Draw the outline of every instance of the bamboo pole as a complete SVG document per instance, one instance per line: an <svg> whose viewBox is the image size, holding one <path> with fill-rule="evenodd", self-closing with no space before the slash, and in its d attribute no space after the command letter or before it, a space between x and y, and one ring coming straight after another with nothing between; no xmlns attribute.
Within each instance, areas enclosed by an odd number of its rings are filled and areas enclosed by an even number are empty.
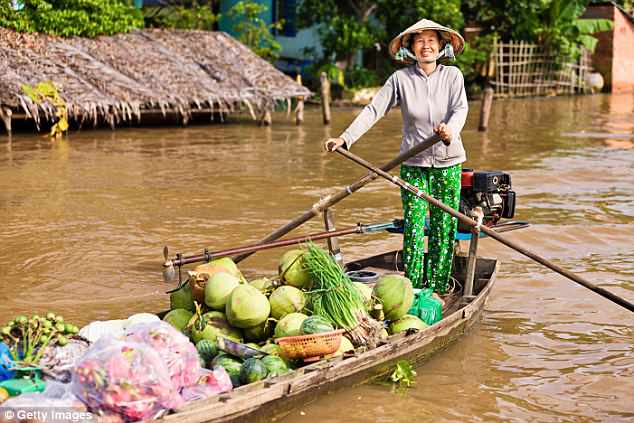
<svg viewBox="0 0 634 423"><path fill-rule="evenodd" d="M394 184L412 193L418 197L425 200L466 224L476 230L480 230L490 237L558 273L634 313L634 304L604 289L593 284L584 278L572 272L557 265L512 241L486 226L481 226L473 219L453 209L419 189L404 181L398 177L372 165L372 164L340 147L335 151L354 162L379 175Z"/></svg>
<svg viewBox="0 0 634 423"><path fill-rule="evenodd" d="M279 238L316 216L320 215L326 209L336 204L372 181L377 178L377 174L372 171L352 184L347 186L333 195L330 195L322 199L305 212L274 231L261 240L260 243L270 242ZM388 171L441 141L438 135L434 135L407 151L400 154L395 158L380 168L383 170ZM235 257L236 263L243 260L253 253L246 253Z"/></svg>
<svg viewBox="0 0 634 423"><path fill-rule="evenodd" d="M6 130L9 135L13 134L12 133L12 110L9 108L4 108L0 107L0 118L3 122Z"/></svg>

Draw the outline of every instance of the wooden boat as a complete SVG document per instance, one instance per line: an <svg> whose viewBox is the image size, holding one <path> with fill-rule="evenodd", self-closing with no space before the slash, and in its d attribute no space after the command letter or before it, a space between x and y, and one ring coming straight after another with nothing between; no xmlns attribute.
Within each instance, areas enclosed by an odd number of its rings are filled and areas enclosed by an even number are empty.
<svg viewBox="0 0 634 423"><path fill-rule="evenodd" d="M441 321L419 332L394 334L385 340L375 349L364 351L358 350L351 354L328 360L323 360L300 368L286 375L264 380L240 387L228 393L204 400L190 402L176 413L163 417L164 421L186 423L212 421L217 422L240 421L269 421L305 403L316 395L360 383L392 371L397 360L405 359L418 364L435 352L444 348L464 334L478 321L493 286L498 268L497 260L478 257L475 262L475 271L472 296L464 296L459 292L449 297ZM402 268L399 250L348 263L347 270L369 270L380 274L393 273ZM463 285L468 273L468 256L455 255L453 277Z"/></svg>

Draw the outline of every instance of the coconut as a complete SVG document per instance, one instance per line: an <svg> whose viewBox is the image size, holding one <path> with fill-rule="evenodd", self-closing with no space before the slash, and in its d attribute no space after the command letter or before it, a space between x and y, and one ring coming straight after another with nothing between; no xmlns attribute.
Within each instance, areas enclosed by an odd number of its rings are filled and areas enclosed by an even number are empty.
<svg viewBox="0 0 634 423"><path fill-rule="evenodd" d="M275 288L275 282L265 277L259 278L249 282L250 285L259 290L264 294L268 296Z"/></svg>
<svg viewBox="0 0 634 423"><path fill-rule="evenodd" d="M267 343L259 349L264 352L265 352L270 355L283 357L283 353L282 350L279 345L271 343Z"/></svg>
<svg viewBox="0 0 634 423"><path fill-rule="evenodd" d="M274 327L273 320L267 319L266 321L254 327L248 328L243 329L243 332L245 340L253 342L259 342L263 341L267 339L272 335Z"/></svg>
<svg viewBox="0 0 634 423"><path fill-rule="evenodd" d="M177 329L182 332L186 327L189 322L193 316L193 314L191 311L183 309L176 309L172 310L164 316L163 320L170 324Z"/></svg>
<svg viewBox="0 0 634 423"><path fill-rule="evenodd" d="M202 315L200 324L193 327L191 336L192 340L196 343L202 339L206 339L215 342L218 336L224 336L240 342L242 334L239 329L231 327L229 323L226 319L224 313L213 311Z"/></svg>
<svg viewBox="0 0 634 423"><path fill-rule="evenodd" d="M368 310L371 309L373 301L372 300L372 288L366 284L365 283L357 282L352 282L355 288L361 295Z"/></svg>
<svg viewBox="0 0 634 423"><path fill-rule="evenodd" d="M281 257L278 269L281 281L285 284L293 286L299 289L310 286L310 277L309 272L305 265L303 257L305 252L302 250L296 249L294 250L289 250Z"/></svg>
<svg viewBox="0 0 634 423"><path fill-rule="evenodd" d="M274 337L278 338L290 336L296 336L301 335L301 326L303 322L308 316L304 314L300 313L290 313L283 317L277 324L274 333Z"/></svg>
<svg viewBox="0 0 634 423"><path fill-rule="evenodd" d="M278 320L288 314L302 311L305 305L305 294L300 290L292 286L282 286L275 289L268 299L271 305L271 316Z"/></svg>
<svg viewBox="0 0 634 423"><path fill-rule="evenodd" d="M270 305L265 295L251 285L245 284L235 288L227 301L225 310L229 323L233 326L240 328L250 328L258 325L266 321L270 313Z"/></svg>
<svg viewBox="0 0 634 423"><path fill-rule="evenodd" d="M379 300L383 307L383 311L386 319L392 321L397 320L404 316L412 306L414 295L412 285L408 278L395 274L382 276L375 285L373 291L373 296Z"/></svg>
<svg viewBox="0 0 634 423"><path fill-rule="evenodd" d="M239 279L237 277L226 272L217 272L208 280L205 289L204 301L207 306L214 310L224 310L228 299L231 293L236 287L240 285Z"/></svg>
<svg viewBox="0 0 634 423"><path fill-rule="evenodd" d="M207 263L198 266L193 270L199 274L206 273L210 278L214 274L218 272L223 272L228 273L238 278L242 284L246 282L246 281L242 274L236 265L230 257L224 257L219 259L215 259Z"/></svg>
<svg viewBox="0 0 634 423"><path fill-rule="evenodd" d="M406 315L398 320L392 322L389 328L391 333L393 334L405 331L409 329L413 329L422 330L428 327L428 325L416 316L410 315Z"/></svg>
<svg viewBox="0 0 634 423"><path fill-rule="evenodd" d="M352 343L347 337L343 336L342 335L340 345L337 351L329 355L324 356L327 358L327 359L337 357L342 355L346 352L350 351L354 351L354 347Z"/></svg>
<svg viewBox="0 0 634 423"><path fill-rule="evenodd" d="M184 284L181 288L175 291L170 294L170 310L181 309L185 309L194 312L195 310L194 302L192 294L191 286L188 284Z"/></svg>

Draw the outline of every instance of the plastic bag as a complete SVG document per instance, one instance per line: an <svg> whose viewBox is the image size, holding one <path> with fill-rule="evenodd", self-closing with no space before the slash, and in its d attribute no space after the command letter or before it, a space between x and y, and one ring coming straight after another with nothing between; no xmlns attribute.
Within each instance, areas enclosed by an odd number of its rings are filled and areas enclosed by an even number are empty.
<svg viewBox="0 0 634 423"><path fill-rule="evenodd" d="M10 350L6 344L0 342L0 382L15 377L16 371L12 370L14 366L14 362Z"/></svg>
<svg viewBox="0 0 634 423"><path fill-rule="evenodd" d="M182 389L181 394L184 401L186 402L208 398L215 395L232 390L232 383L229 375L224 368L219 366L211 370L205 369L201 369L199 373L199 377L196 384Z"/></svg>
<svg viewBox="0 0 634 423"><path fill-rule="evenodd" d="M432 289L427 288L421 290L415 294L415 297L412 306L407 314L413 315L418 317L426 323L426 324L431 325L441 320L442 318L442 304L437 299L433 297L433 293Z"/></svg>
<svg viewBox="0 0 634 423"><path fill-rule="evenodd" d="M110 337L101 337L99 341L92 345L77 364L72 377L72 392L86 404L92 411L106 414L113 413L121 415L125 420L134 421L160 417L168 410L181 406L183 401L171 381L167 366L159 353L151 346L139 343L121 341Z"/></svg>
<svg viewBox="0 0 634 423"><path fill-rule="evenodd" d="M173 385L176 390L196 383L198 379L198 375L201 368L199 356L195 346L190 342L188 338L168 323L161 321L156 322L135 324L127 328L125 338L127 341L147 344L156 350L164 361L168 369L169 375Z"/></svg>
<svg viewBox="0 0 634 423"><path fill-rule="evenodd" d="M115 338L119 338L123 337L127 320L110 320L106 321L95 321L82 328L79 332L78 335L86 339L91 342L96 342L103 336L107 336Z"/></svg>
<svg viewBox="0 0 634 423"><path fill-rule="evenodd" d="M55 380L64 383L70 383L72 375L72 370L77 362L89 348L89 342L82 338L71 338L69 343L64 346L48 346L37 365L41 368L45 380Z"/></svg>

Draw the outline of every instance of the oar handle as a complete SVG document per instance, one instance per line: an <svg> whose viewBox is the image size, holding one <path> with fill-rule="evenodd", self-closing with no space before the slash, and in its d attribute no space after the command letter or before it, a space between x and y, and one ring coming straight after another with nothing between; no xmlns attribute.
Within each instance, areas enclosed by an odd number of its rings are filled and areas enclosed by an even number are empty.
<svg viewBox="0 0 634 423"><path fill-rule="evenodd" d="M381 169L374 166L365 160L342 148L334 150L340 154L397 185L409 191L460 220L471 227L482 231L492 238L541 264L619 305L634 313L634 304L604 289L593 284L584 278L565 269L532 252L491 229L485 226L481 226L473 219L457 211L403 180Z"/></svg>

